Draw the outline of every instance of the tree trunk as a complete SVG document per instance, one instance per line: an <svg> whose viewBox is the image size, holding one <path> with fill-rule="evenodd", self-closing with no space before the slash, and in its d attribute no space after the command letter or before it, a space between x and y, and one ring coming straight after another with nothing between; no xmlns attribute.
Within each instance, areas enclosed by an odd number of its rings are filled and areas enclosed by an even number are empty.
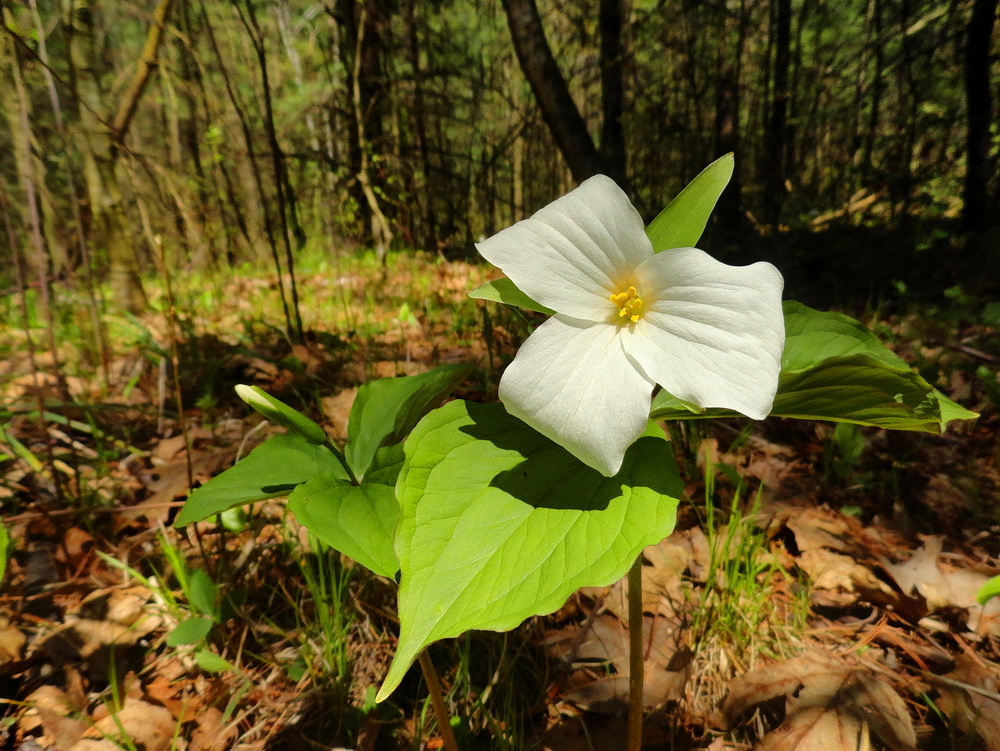
<svg viewBox="0 0 1000 751"><path fill-rule="evenodd" d="M744 0L740 0L737 18L737 41L734 49L730 47L728 29L730 18L724 19L720 36L719 54L720 66L716 88L715 152L718 156L732 151L735 158L734 171L728 186L719 199L717 210L718 221L723 229L732 232L740 232L746 223L742 209L742 150L740 121L742 64L747 33L748 19Z"/></svg>
<svg viewBox="0 0 1000 751"><path fill-rule="evenodd" d="M246 114L246 107L241 101L224 61L204 0L201 1L201 11L205 32L213 51L230 102L235 113L246 151L247 158L238 162L243 168L241 177L246 176L246 182L253 184L255 191L247 194L254 197L258 203L260 217L278 281L277 289L281 302L289 338L294 340L297 330L293 323L285 291L284 274L276 237L275 225L269 208L270 204L264 186L264 180L257 162L255 143L256 139L250 128L250 121ZM234 187L223 169L229 202L238 213L238 202Z"/></svg>
<svg viewBox="0 0 1000 751"><path fill-rule="evenodd" d="M773 230L777 228L785 195L785 163L788 102L790 95L788 81L790 54L791 0L774 0L774 55L773 88L770 117L766 137L766 181L764 201L764 216L766 224Z"/></svg>
<svg viewBox="0 0 1000 751"><path fill-rule="evenodd" d="M434 209L433 197L427 188L432 182L432 170L427 133L426 112L424 101L424 87L423 74L420 63L420 50L416 10L417 4L416 0L406 0L407 51L409 65L413 78L413 122L418 151L420 155L420 170L423 176L418 185L415 179L413 187L414 199L418 204L422 204L424 229L420 235L424 249L429 249L438 245L437 221Z"/></svg>
<svg viewBox="0 0 1000 751"><path fill-rule="evenodd" d="M112 138L117 143L123 142L151 75L158 68L158 53L173 0L160 0L153 13L152 23L149 27L141 56L126 94L122 100L111 127Z"/></svg>
<svg viewBox="0 0 1000 751"><path fill-rule="evenodd" d="M135 261L135 250L119 185L126 179L118 166L119 151L149 79L156 67L159 47L172 0L160 0L155 10L142 55L126 94L113 118L110 130L103 125L102 116L110 110L104 106L100 91L93 47L93 18L90 0L73 0L70 11L70 55L77 83L77 94L80 100L80 146L84 156L85 166L84 170L92 215L103 237L109 265L109 280L117 306L132 312L139 312L147 308L148 304Z"/></svg>
<svg viewBox="0 0 1000 751"><path fill-rule="evenodd" d="M605 170L604 163L589 133L585 122L571 95L567 84L558 67L546 38L535 0L502 0L517 57L537 100L541 113L560 152L563 156L576 182L580 182Z"/></svg>
<svg viewBox="0 0 1000 751"><path fill-rule="evenodd" d="M988 194L990 130L992 107L990 83L990 44L997 13L998 0L975 0L967 27L964 66L965 92L967 107L967 124L966 143L967 163L963 194L964 205L962 219L963 229L970 231L980 228L984 221L989 200Z"/></svg>
<svg viewBox="0 0 1000 751"><path fill-rule="evenodd" d="M862 174L869 183L875 176L875 171L873 163L876 142L879 128L884 85L885 60L883 31L884 32L882 0L870 0L873 29L874 61L874 69L872 78L869 116L862 160Z"/></svg>
<svg viewBox="0 0 1000 751"><path fill-rule="evenodd" d="M355 178L353 195L370 233L369 237L380 259L384 261L393 235L378 199L378 193L384 188L371 175L371 154L380 152L383 122L388 120L384 75L382 69L381 30L380 15L384 10L382 2L361 3L356 0L338 0L333 14L344 33L344 42L341 46L342 62L348 73L350 126L349 131L351 169Z"/></svg>
<svg viewBox="0 0 1000 751"><path fill-rule="evenodd" d="M258 70L261 77L261 92L264 106L263 121L271 158L282 238L282 245L285 251L286 269L290 283L291 306L294 317L294 330L288 333L301 344L304 338L291 240L294 236L299 250L305 245L306 237L298 221L295 195L288 178L283 151L278 140L274 122L272 97L269 79L265 37L257 19L252 0L246 0L246 30L251 33L255 50L257 54Z"/></svg>
<svg viewBox="0 0 1000 751"><path fill-rule="evenodd" d="M130 238L116 175L117 149L112 141L111 134L103 123L108 111L102 99L93 43L93 18L90 0L73 0L70 10L70 41L69 52L75 75L77 97L80 103L79 114L78 144L84 159L84 175L90 215L99 240L98 246L103 246L114 303L122 309L137 313L146 307L147 301L133 258Z"/></svg>
<svg viewBox="0 0 1000 751"><path fill-rule="evenodd" d="M18 181L23 194L23 211L24 227L28 232L33 253L27 257L34 280L40 292L39 299L44 317L49 318L51 313L50 294L51 277L54 271L51 255L54 240L43 228L42 194L45 190L42 166L36 161L31 148L34 138L31 127L31 102L21 73L23 62L16 46L5 36L0 42L0 73L8 75L13 83L12 92L0 103L7 120ZM9 25L13 25L6 8L0 11L0 20ZM18 249L11 246L10 253L19 253Z"/></svg>
<svg viewBox="0 0 1000 751"><path fill-rule="evenodd" d="M184 105L175 116L177 121L180 160L189 159L194 171L193 179L196 196L194 211L201 237L194 241L207 249L208 263L216 267L223 262L217 249L215 228L210 226L209 211L215 191L208 191L208 177L201 153L204 127L199 116L200 104L195 95L198 90L200 73L190 45L192 27L189 0L181 0L179 17L176 21L186 37L178 36L174 43L179 75L179 95ZM227 248L231 246L231 229L226 222L219 222L227 236Z"/></svg>
<svg viewBox="0 0 1000 751"><path fill-rule="evenodd" d="M627 178L626 149L623 122L624 96L623 65L624 49L622 40L623 24L623 0L601 0L599 13L600 41L600 60L602 95L602 130L600 146L600 154L605 172L624 190L628 193Z"/></svg>

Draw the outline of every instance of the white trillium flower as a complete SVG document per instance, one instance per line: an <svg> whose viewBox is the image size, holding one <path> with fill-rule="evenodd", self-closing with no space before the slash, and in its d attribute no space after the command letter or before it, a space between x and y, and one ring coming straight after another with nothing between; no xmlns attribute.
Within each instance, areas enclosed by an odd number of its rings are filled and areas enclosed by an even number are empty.
<svg viewBox="0 0 1000 751"><path fill-rule="evenodd" d="M621 189L609 178L598 174L530 217L475 245L482 256L505 273L518 288L556 313L529 336L501 377L499 396L508 411L609 478L619 472L627 448L645 431L654 388L658 384L678 398L703 408L728 408L758 420L769 414L777 388L785 332L781 304L783 280L777 268L762 261L746 267L727 266L694 247L654 252L640 216Z"/></svg>

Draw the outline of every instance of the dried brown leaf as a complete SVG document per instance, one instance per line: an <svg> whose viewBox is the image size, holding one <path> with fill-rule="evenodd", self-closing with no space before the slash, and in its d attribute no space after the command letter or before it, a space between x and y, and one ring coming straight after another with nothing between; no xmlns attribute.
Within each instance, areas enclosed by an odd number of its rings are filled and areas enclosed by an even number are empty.
<svg viewBox="0 0 1000 751"><path fill-rule="evenodd" d="M842 590L850 592L861 590L880 591L891 595L892 589L877 577L869 568L858 563L854 558L822 548L803 551L796 559L797 564L812 580L816 589Z"/></svg>
<svg viewBox="0 0 1000 751"><path fill-rule="evenodd" d="M151 704L139 699L127 698L123 706L116 712L99 720L85 733L85 737L97 739L110 738L126 738L133 744L142 748L146 751L169 751L176 729L174 718L166 708Z"/></svg>
<svg viewBox="0 0 1000 751"><path fill-rule="evenodd" d="M915 748L916 735L905 705L897 693L884 681L822 650L808 650L797 657L767 666L735 679L716 719L725 728L732 727L740 717L756 706L781 696L786 696L786 714L783 724L764 738L758 748L768 751L802 751L814 749L855 751L866 746L869 727L894 751L910 751Z"/></svg>
<svg viewBox="0 0 1000 751"><path fill-rule="evenodd" d="M6 618L0 621L0 675L22 659L23 651L26 641L26 637L20 629L10 624Z"/></svg>
<svg viewBox="0 0 1000 751"><path fill-rule="evenodd" d="M820 651L809 651L795 658L771 664L738 677L731 682L729 691L720 708L716 721L724 730L733 727L739 718L752 708L769 700L792 693L815 676L821 676L841 669L841 664L827 653Z"/></svg>
<svg viewBox="0 0 1000 751"><path fill-rule="evenodd" d="M79 565L93 546L94 540L90 534L78 527L70 527L63 535L61 543L55 554L56 560L75 566Z"/></svg>
<svg viewBox="0 0 1000 751"><path fill-rule="evenodd" d="M843 551L847 546L845 539L851 529L845 517L830 510L813 507L802 509L787 519L786 526L793 532L798 549L803 552L825 548Z"/></svg>
<svg viewBox="0 0 1000 751"><path fill-rule="evenodd" d="M238 734L236 726L231 724L225 727L222 725L223 715L217 708L210 707L197 714L197 726L192 735L188 751L224 751L231 748Z"/></svg>
<svg viewBox="0 0 1000 751"><path fill-rule="evenodd" d="M861 723L855 717L821 707L807 707L789 715L781 726L770 733L755 747L755 751L867 751L871 748L868 733Z"/></svg>
<svg viewBox="0 0 1000 751"><path fill-rule="evenodd" d="M163 463L169 463L175 461L182 452L186 451L187 445L187 440L184 434L180 434L167 438L162 438L156 443L151 452L151 457L156 464Z"/></svg>
<svg viewBox="0 0 1000 751"><path fill-rule="evenodd" d="M979 734L989 751L1000 751L1000 701L996 697L1000 688L1000 665L986 661L980 661L967 655L961 655L956 660L956 669L944 676L949 682L938 683L941 695L936 704L962 732ZM982 693L974 689L984 689Z"/></svg>
<svg viewBox="0 0 1000 751"><path fill-rule="evenodd" d="M67 750L70 751L121 751L122 746L107 739L101 739L85 738L78 741Z"/></svg>
<svg viewBox="0 0 1000 751"><path fill-rule="evenodd" d="M333 438L339 441L347 441L347 428L350 412L358 393L358 387L343 390L333 396L323 398L321 402L323 413L326 419L325 424Z"/></svg>
<svg viewBox="0 0 1000 751"><path fill-rule="evenodd" d="M940 536L929 536L924 539L924 543L907 561L895 564L884 560L883 565L899 585L904 594L917 591L926 601L930 612L950 607L968 610L968 627L975 632L1000 635L1000 598L995 598L982 607L976 600L977 593L989 577L985 574L971 570L971 566L955 568L942 566L940 559L944 539Z"/></svg>
<svg viewBox="0 0 1000 751"><path fill-rule="evenodd" d="M581 707L597 710L619 711L627 700L629 672L628 629L616 618L606 613L593 619L583 626L587 630L582 634L563 633L567 644L576 644L573 660L594 666L609 664L615 669L613 674L600 673L595 677L589 673L572 682L578 687L566 695L566 699ZM644 617L643 632L646 658L644 662L644 705L658 706L681 697L688 675L690 652L678 644L680 633L675 625L662 618Z"/></svg>
<svg viewBox="0 0 1000 751"><path fill-rule="evenodd" d="M18 728L21 735L37 731L40 727L43 735L41 740L59 751L70 748L83 734L90 725L78 717L82 709L75 705L65 692L53 685L46 685L40 687L25 699L28 709L19 719Z"/></svg>

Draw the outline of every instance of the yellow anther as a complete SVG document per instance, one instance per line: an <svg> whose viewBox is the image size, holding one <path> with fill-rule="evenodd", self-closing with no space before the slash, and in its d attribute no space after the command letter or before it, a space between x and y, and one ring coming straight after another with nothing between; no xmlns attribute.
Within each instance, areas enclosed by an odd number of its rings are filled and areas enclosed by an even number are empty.
<svg viewBox="0 0 1000 751"><path fill-rule="evenodd" d="M634 323L638 321L641 315L643 307L643 301L639 296L634 286L629 286L627 290L619 293L610 295L609 298L619 309L619 318L628 320Z"/></svg>

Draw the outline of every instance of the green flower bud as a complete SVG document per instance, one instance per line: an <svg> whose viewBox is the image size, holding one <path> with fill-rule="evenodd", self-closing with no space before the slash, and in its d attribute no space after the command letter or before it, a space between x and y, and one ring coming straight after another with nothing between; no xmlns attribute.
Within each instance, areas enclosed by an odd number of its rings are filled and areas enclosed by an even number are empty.
<svg viewBox="0 0 1000 751"><path fill-rule="evenodd" d="M241 384L235 387L236 391L240 398L259 413L276 423L300 435L313 444L323 444L327 442L327 436L324 430L313 421L293 408L272 396L256 386Z"/></svg>

